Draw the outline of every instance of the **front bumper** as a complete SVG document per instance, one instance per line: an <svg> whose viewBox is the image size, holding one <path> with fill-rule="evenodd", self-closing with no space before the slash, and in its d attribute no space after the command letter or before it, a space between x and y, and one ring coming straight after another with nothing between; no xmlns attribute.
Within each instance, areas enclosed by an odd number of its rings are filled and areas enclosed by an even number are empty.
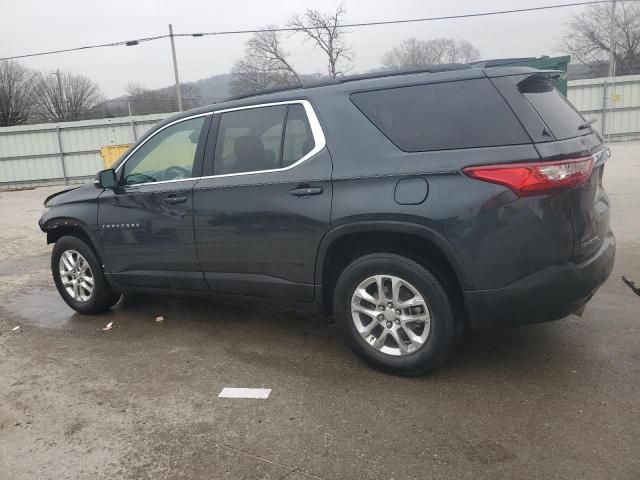
<svg viewBox="0 0 640 480"><path fill-rule="evenodd" d="M576 264L569 262L546 268L499 289L476 291L468 291L464 293L467 309L472 327L478 329L510 327L556 320L581 311L595 292L609 277L614 263L616 246L613 234L609 232L598 251L582 263Z"/></svg>

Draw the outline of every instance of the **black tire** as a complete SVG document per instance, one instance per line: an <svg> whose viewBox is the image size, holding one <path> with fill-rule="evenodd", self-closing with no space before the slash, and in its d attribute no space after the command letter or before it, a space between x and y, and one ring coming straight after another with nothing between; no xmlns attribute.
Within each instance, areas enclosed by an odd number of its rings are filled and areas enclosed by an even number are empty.
<svg viewBox="0 0 640 480"><path fill-rule="evenodd" d="M82 239L74 236L62 236L55 244L52 251L51 262L51 267L53 278L59 293L63 299L70 307L78 312L85 314L96 314L104 312L108 310L117 303L121 295L112 290L105 279L102 267L91 247L85 243ZM81 254L89 265L94 281L94 285L93 290L89 297L86 301L79 301L73 298L63 286L61 277L59 264L62 254L68 250L72 250Z"/></svg>
<svg viewBox="0 0 640 480"><path fill-rule="evenodd" d="M344 269L336 282L334 296L334 315L339 329L346 342L356 355L370 366L388 373L408 376L421 375L435 368L443 363L454 346L458 329L455 315L450 299L440 281L426 268L412 260L400 255L385 253L376 253L363 256L355 260ZM418 291L426 303L430 314L430 330L423 344L414 352L399 356L384 353L371 346L359 333L352 318L351 307L352 295L359 284L374 275L394 275L412 284Z"/></svg>

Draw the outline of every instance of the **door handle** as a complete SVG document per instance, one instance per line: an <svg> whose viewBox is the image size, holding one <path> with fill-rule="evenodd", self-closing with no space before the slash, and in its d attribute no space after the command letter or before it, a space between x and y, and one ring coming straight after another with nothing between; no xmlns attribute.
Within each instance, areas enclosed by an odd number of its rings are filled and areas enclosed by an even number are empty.
<svg viewBox="0 0 640 480"><path fill-rule="evenodd" d="M170 196L163 199L163 202L172 205L183 203L187 202L187 197L183 196Z"/></svg>
<svg viewBox="0 0 640 480"><path fill-rule="evenodd" d="M291 195L301 198L305 198L314 195L319 195L323 193L323 188L321 187L300 186L289 191Z"/></svg>

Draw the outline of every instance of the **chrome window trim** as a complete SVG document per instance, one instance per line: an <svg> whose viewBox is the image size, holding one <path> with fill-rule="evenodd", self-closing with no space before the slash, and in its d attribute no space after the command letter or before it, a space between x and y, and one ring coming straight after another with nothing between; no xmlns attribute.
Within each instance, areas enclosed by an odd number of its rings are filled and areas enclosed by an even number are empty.
<svg viewBox="0 0 640 480"><path fill-rule="evenodd" d="M156 130L134 149L127 156L118 166L115 170L116 173L118 173L128 160L144 145L152 138L157 134L167 128L176 124L196 118L212 115L216 112L207 112L205 113L197 114L175 120L176 121L171 122ZM158 183L164 183L177 180L169 180L171 181L151 182L140 184L135 185L144 185ZM192 179L197 177L191 177ZM185 179L179 179L182 180L187 180Z"/></svg>
<svg viewBox="0 0 640 480"><path fill-rule="evenodd" d="M287 167L254 171L223 174L187 178L127 185L128 188L136 188L148 185L153 185L178 182L191 181L204 179L232 177L286 171L296 167L315 155L326 147L326 140L321 125L311 104L308 100L291 100L289 101L275 102L249 105L212 111L179 119L166 125L154 132L131 152L116 169L116 174L138 149L159 132L175 124L195 118L203 116L219 114L236 111L275 106L296 104L300 104L304 107L314 140L314 148L297 161Z"/></svg>

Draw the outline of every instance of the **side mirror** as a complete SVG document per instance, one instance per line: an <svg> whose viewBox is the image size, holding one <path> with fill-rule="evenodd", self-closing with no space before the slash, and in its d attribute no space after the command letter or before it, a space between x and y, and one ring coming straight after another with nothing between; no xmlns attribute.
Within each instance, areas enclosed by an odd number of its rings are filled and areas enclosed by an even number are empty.
<svg viewBox="0 0 640 480"><path fill-rule="evenodd" d="M115 189L117 185L117 180L116 173L114 169L106 169L98 172L94 181L94 185L98 188L109 189Z"/></svg>

